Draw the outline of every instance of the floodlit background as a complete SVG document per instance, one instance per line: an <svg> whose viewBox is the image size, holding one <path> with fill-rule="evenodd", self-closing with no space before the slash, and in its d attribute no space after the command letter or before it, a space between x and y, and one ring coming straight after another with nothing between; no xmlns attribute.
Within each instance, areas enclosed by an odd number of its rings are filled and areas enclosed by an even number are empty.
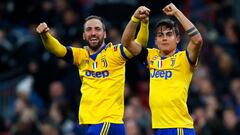
<svg viewBox="0 0 240 135"><path fill-rule="evenodd" d="M170 1L158 0L1 0L0 3L0 135L84 135L86 128L85 126L79 126L77 120L79 101L81 97L80 88L81 84L77 70L74 66L68 65L45 50L39 36L35 30L36 26L41 22L45 22L50 26L52 34L63 44L67 46L81 47L85 45L82 39L82 27L84 18L91 14L102 16L107 26L107 42L119 43L121 39L121 35L128 21L138 6L145 5L151 9L150 22L150 35L148 47L154 47L154 36L153 32L156 22L162 15L162 8ZM172 2L191 20L202 34L204 41L198 66L193 78L189 91L188 105L190 114L194 120L197 135L240 135L240 40L240 0L173 0ZM147 70L136 59L132 59L126 64L125 109L125 113L124 118L127 135L153 135L151 128L151 117L148 105L149 79ZM181 42L178 46L180 50L185 49L188 39L182 28Z"/></svg>

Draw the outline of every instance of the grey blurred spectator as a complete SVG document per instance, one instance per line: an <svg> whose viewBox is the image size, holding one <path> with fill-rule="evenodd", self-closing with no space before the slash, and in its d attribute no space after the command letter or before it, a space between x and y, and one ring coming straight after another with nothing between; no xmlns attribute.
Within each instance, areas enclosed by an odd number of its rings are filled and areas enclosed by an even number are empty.
<svg viewBox="0 0 240 135"><path fill-rule="evenodd" d="M110 40L113 44L117 44L121 42L121 35L118 29L114 27L110 28L108 31L108 35L107 33L108 37L107 36L109 42Z"/></svg>
<svg viewBox="0 0 240 135"><path fill-rule="evenodd" d="M54 100L59 100L59 99L63 100L61 99L65 100L66 96L65 98L65 88L62 82L58 81L54 81L50 84L49 89L49 93L50 99L53 103Z"/></svg>
<svg viewBox="0 0 240 135"><path fill-rule="evenodd" d="M12 54L14 50L13 44L7 39L7 34L9 33L7 33L3 30L0 28L0 66L1 64L0 69L0 73L6 72L11 67L12 67L15 62L12 56Z"/></svg>
<svg viewBox="0 0 240 135"><path fill-rule="evenodd" d="M77 42L82 42L82 33L83 31L81 26L82 22L79 13L73 9L68 8L63 11L62 10L61 22L63 23L57 23L55 26L55 27L57 30L58 35L61 43L70 46L72 43Z"/></svg>
<svg viewBox="0 0 240 135"><path fill-rule="evenodd" d="M223 112L223 128L221 130L221 134L219 135L239 135L240 133L240 124L238 120L237 119L236 113L235 113L234 109L230 109L232 108L228 109L225 109Z"/></svg>
<svg viewBox="0 0 240 135"><path fill-rule="evenodd" d="M132 122L134 123L129 123L130 125L128 126L137 126L135 130L136 130L137 133L137 130L139 127L141 134L150 134L151 132L151 120L149 112L150 111L145 109L142 105L140 97L136 96L131 96L128 103L125 108L124 121L128 122ZM126 128L126 130L130 130L129 129ZM128 131L130 132L132 131Z"/></svg>
<svg viewBox="0 0 240 135"><path fill-rule="evenodd" d="M0 134L6 133L9 135L10 130L16 132L31 132L26 130L26 126L32 127L40 125L37 122L37 116L43 117L41 111L49 111L51 104L54 100L65 99L71 106L70 113L77 113L79 98L79 92L80 78L69 68L73 68L62 61L57 59L43 49L40 41L33 29L35 24L42 21L48 22L52 28L51 31L55 37L58 37L68 45L75 46L83 46L82 37L81 19L91 14L99 15L106 19L108 25L113 27L107 31L112 41L118 42L120 33L137 5L145 5L151 9L150 30L154 27L155 16L162 12L161 9L168 1L151 0L151 2L144 0L137 1L133 0L41 0L27 0L23 1L11 0L1 0L0 5L0 80L1 78L0 86L11 85L11 90L15 93L10 97L14 97L16 92L17 96L14 100L15 107L12 102L6 110L11 110L9 114L13 117L9 123L9 118L4 117L0 120ZM220 1L208 0L204 1L198 0L192 1L186 0L182 1L172 0L176 4L197 24L196 26L204 37L204 46L202 50L202 54L199 59L199 65L193 77L192 83L190 87L188 103L189 109L195 121L195 125L197 130L197 135L227 135L238 134L240 115L240 39L240 23L239 0L229 0ZM128 84L125 87L125 101L126 107L124 119L126 123L127 134L151 134L150 119L150 113L148 109L148 88L146 84L148 80L148 74L137 61L131 60L127 64L127 68L126 80ZM58 124L54 124L53 121L46 120L41 123L41 134L47 135L50 134L55 135L62 134ZM16 85L11 83L8 79L13 80L22 77L23 74L25 78ZM0 93L2 97L6 94L13 94L7 89L0 89ZM52 117L59 121L60 117L59 111L53 111ZM150 35L149 42L154 42L154 35ZM86 127L84 127L77 132L81 134L85 131ZM223 110L223 106L227 108L231 107L235 112L230 109ZM41 109L37 111L34 105ZM78 124L75 124L75 128L79 128ZM34 116L36 119L27 119ZM77 123L76 117L73 122ZM41 102L47 103L43 106ZM60 80L60 82L55 82L55 80ZM70 91L65 94L65 90ZM1 101L11 101L2 99ZM1 125L6 123L6 127ZM26 114L29 116L25 119ZM78 72L77 68L74 72ZM71 117L66 117L71 120Z"/></svg>
<svg viewBox="0 0 240 135"><path fill-rule="evenodd" d="M194 125L196 133L196 135L202 135L202 131L203 129L206 125L207 121L206 114L204 108L205 107L200 106L196 108L195 108L193 113L192 116L194 121Z"/></svg>
<svg viewBox="0 0 240 135"><path fill-rule="evenodd" d="M231 80L230 84L230 88L231 94L229 95L231 95L228 100L230 100L231 104L230 105L234 106L236 109L235 108L236 112L237 115L239 121L240 119L240 78L235 78Z"/></svg>
<svg viewBox="0 0 240 135"><path fill-rule="evenodd" d="M127 18L129 18L134 11L136 6L137 6L137 2L134 0L94 0L94 5L93 9L92 14L95 14L100 16L104 16L104 18L108 21L110 21L112 25L117 27L118 28L123 28L123 25L127 22Z"/></svg>
<svg viewBox="0 0 240 135"><path fill-rule="evenodd" d="M22 109L17 120L14 122L12 128L11 128L13 135L40 135L40 130L39 128L37 115L34 109L33 111L33 108L24 108L26 109ZM19 107L18 109L20 109Z"/></svg>
<svg viewBox="0 0 240 135"><path fill-rule="evenodd" d="M44 135L62 135L61 131L60 130L56 124L54 122L49 119L46 119L42 121L40 125L41 134Z"/></svg>
<svg viewBox="0 0 240 135"><path fill-rule="evenodd" d="M26 99L34 105L34 107L39 108L44 108L44 103L41 97L35 92L33 88L34 78L31 76L27 76L23 78L16 86L16 91L17 97L23 98ZM42 110L43 112L43 109Z"/></svg>
<svg viewBox="0 0 240 135"><path fill-rule="evenodd" d="M127 135L143 135L143 134L140 129L140 128L137 123L136 121L132 120L127 120L126 122L125 120L126 134Z"/></svg>
<svg viewBox="0 0 240 135"><path fill-rule="evenodd" d="M70 119L69 114L69 105L63 100L54 100L51 105L49 112L49 117L59 128L63 134L64 135L72 135L74 131L74 122Z"/></svg>

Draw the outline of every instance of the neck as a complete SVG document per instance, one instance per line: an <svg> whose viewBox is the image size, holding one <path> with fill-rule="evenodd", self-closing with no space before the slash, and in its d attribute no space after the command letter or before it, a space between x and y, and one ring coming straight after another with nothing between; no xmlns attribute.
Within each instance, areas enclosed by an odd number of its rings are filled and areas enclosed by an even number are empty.
<svg viewBox="0 0 240 135"><path fill-rule="evenodd" d="M102 49L103 46L104 48L105 43L103 42L101 46L96 50L94 50L89 47L88 48L89 53L90 55L95 53Z"/></svg>
<svg viewBox="0 0 240 135"><path fill-rule="evenodd" d="M175 50L169 51L164 51L160 50L160 53L161 57L169 57L173 55L174 55L175 51L176 53L177 48L173 49Z"/></svg>

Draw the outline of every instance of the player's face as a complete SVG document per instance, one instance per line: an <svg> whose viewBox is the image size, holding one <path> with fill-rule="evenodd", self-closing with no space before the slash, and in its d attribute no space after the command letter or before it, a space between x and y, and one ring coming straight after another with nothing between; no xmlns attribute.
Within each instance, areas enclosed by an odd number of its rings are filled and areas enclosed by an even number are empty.
<svg viewBox="0 0 240 135"><path fill-rule="evenodd" d="M173 29L167 28L166 26L162 26L157 29L157 31L155 41L155 43L160 50L166 54L168 54L175 50L177 46L177 45L179 42L180 41L179 36L177 36Z"/></svg>
<svg viewBox="0 0 240 135"><path fill-rule="evenodd" d="M105 38L106 38L106 33L103 28L103 26L100 20L96 19L92 19L90 20L89 20L85 23L84 28L83 38L87 43L89 47L90 48L94 51L96 51L100 48L103 43Z"/></svg>

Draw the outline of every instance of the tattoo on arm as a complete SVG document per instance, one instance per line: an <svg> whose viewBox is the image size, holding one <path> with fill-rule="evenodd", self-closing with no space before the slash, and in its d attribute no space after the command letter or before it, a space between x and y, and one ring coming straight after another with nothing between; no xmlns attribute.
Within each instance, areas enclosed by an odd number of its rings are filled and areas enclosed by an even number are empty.
<svg viewBox="0 0 240 135"><path fill-rule="evenodd" d="M192 37L198 34L200 32L194 27L191 28L186 31L189 37Z"/></svg>

